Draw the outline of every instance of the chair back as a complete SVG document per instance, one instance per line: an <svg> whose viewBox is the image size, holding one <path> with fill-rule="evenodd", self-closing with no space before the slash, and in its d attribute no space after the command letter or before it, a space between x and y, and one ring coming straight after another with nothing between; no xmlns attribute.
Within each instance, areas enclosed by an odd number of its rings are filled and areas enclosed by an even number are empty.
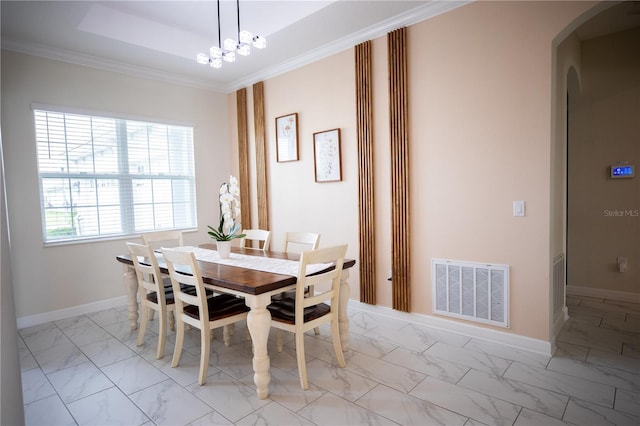
<svg viewBox="0 0 640 426"><path fill-rule="evenodd" d="M297 324L302 324L304 321L304 309L330 300L331 312L337 315L341 277L344 261L346 254L347 244L337 246L302 252L300 262L296 288L296 300L295 315ZM331 263L335 266L327 271L307 276L307 265L318 264L323 264L326 263ZM331 284L328 289L324 289L313 294L305 296L305 288L308 286L315 286L329 281Z"/></svg>
<svg viewBox="0 0 640 426"><path fill-rule="evenodd" d="M245 237L240 239L240 248L247 248L265 251L268 251L269 249L271 237L271 232L267 230L255 229L247 229L242 231L242 234L245 234ZM258 242L258 247L255 247L252 245L247 246L246 244L247 240L251 242L256 241Z"/></svg>
<svg viewBox="0 0 640 426"><path fill-rule="evenodd" d="M162 277L154 251L150 246L127 242L126 244L131 255L138 282L138 288L141 300L146 300L147 292L156 292L158 303L162 307L166 306L166 300L164 286L157 283L162 283Z"/></svg>
<svg viewBox="0 0 640 426"><path fill-rule="evenodd" d="M207 300L207 296L199 267L195 255L191 252L182 251L163 247L162 252L168 268L174 294L176 313L184 322L193 326L203 329L203 323L209 319ZM199 321L184 313L185 305L192 305L197 307L199 312ZM187 292L195 287L195 295Z"/></svg>
<svg viewBox="0 0 640 426"><path fill-rule="evenodd" d="M315 250L318 248L320 239L320 234L308 232L285 232L284 237L283 252L288 253L300 253L306 250Z"/></svg>
<svg viewBox="0 0 640 426"><path fill-rule="evenodd" d="M158 249L162 247L175 247L184 246L183 237L182 231L178 230L165 230L142 234L141 238L146 245L150 245L154 249Z"/></svg>

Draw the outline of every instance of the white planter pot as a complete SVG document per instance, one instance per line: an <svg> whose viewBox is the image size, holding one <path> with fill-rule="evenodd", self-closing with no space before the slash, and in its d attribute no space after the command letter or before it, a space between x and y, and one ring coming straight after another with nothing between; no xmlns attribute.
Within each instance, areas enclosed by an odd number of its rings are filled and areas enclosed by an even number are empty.
<svg viewBox="0 0 640 426"><path fill-rule="evenodd" d="M222 259L227 259L230 257L231 247L231 241L217 241L216 243L219 256Z"/></svg>

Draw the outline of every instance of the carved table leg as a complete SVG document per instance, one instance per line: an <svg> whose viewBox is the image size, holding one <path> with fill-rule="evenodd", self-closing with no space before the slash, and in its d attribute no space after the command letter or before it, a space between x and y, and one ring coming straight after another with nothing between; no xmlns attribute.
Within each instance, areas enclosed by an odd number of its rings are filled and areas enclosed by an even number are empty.
<svg viewBox="0 0 640 426"><path fill-rule="evenodd" d="M136 274L134 269L128 266L124 266L123 282L127 291L128 303L128 318L130 321L131 330L135 330L138 326L138 321L137 286L138 286Z"/></svg>
<svg viewBox="0 0 640 426"><path fill-rule="evenodd" d="M251 309L248 315L247 324L252 339L253 347L253 357L254 383L256 384L258 397L260 399L266 399L269 394L268 386L270 381L270 361L267 349L267 345L268 337L271 325L271 316L266 307L270 302L270 296L262 295L246 297L245 302Z"/></svg>
<svg viewBox="0 0 640 426"><path fill-rule="evenodd" d="M343 352L346 352L349 348L349 320L347 311L349 298L350 288L348 283L349 271L348 269L342 271L340 289L339 310L338 308L339 330Z"/></svg>

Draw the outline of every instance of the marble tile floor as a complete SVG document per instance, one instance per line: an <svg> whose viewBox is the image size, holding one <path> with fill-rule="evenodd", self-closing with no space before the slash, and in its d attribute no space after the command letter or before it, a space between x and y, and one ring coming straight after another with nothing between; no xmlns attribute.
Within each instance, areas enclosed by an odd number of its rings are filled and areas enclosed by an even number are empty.
<svg viewBox="0 0 640 426"><path fill-rule="evenodd" d="M640 304L570 296L567 302L571 318L559 335L556 354L549 357L360 311L351 311L351 349L346 353L347 368L337 368L328 328L323 328L320 335L307 334L305 342L310 389L302 392L298 380L294 344L289 335L283 352L277 353L272 331L269 346L271 361L270 397L258 401L253 382L251 347L242 324L237 324L230 348L221 344L221 330L217 330L211 343L211 358L206 385L196 384L199 359L199 336L196 330L188 331L180 367L170 368L174 337L170 331L164 358L155 360L157 320L152 322L142 346L136 346L136 333L129 329L125 306L19 330L25 417L27 425L404 425L543 425L640 425Z"/></svg>

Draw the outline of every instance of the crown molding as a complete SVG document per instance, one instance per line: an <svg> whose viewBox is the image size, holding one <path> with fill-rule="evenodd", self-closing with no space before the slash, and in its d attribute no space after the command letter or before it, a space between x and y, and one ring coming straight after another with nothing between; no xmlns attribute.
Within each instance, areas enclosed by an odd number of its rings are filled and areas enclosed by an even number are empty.
<svg viewBox="0 0 640 426"><path fill-rule="evenodd" d="M429 3L356 32L316 49L311 50L290 60L262 70L257 73L231 83L229 87L229 92L250 86L259 81L263 81L301 67L351 48L360 43L383 36L400 27L412 25L445 13L470 3L475 0L466 0L462 1L438 1Z"/></svg>
<svg viewBox="0 0 640 426"><path fill-rule="evenodd" d="M432 1L421 6L351 34L328 44L286 61L225 85L214 83L210 80L189 78L183 76L154 69L130 64L35 43L25 42L5 37L2 38L2 49L44 58L142 78L156 80L168 83L223 93L231 93L241 88L248 87L257 82L272 78L351 48L360 43L383 36L389 32L403 26L408 26L445 13L469 3L474 0L464 0L462 1Z"/></svg>
<svg viewBox="0 0 640 426"><path fill-rule="evenodd" d="M2 49L58 61L124 74L131 76L161 81L173 84L201 89L207 89L222 92L227 91L224 86L213 84L209 81L203 80L191 79L171 73L165 72L150 68L129 64L100 57L80 53L31 42L25 42L5 37L2 37Z"/></svg>

